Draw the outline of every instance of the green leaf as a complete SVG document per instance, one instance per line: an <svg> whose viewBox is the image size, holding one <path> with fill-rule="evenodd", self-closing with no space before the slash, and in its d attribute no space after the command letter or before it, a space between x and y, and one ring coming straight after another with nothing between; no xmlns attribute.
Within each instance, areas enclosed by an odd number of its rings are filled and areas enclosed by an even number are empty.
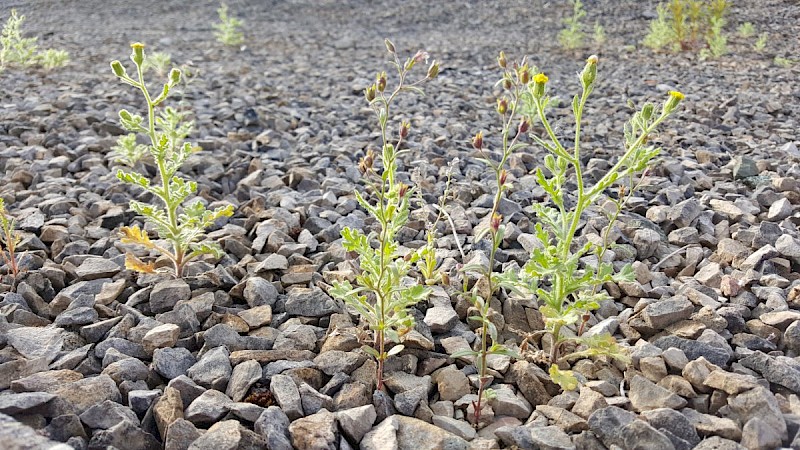
<svg viewBox="0 0 800 450"><path fill-rule="evenodd" d="M378 359L380 358L380 353L376 350L369 346L365 345L360 348L364 351L375 358Z"/></svg>
<svg viewBox="0 0 800 450"><path fill-rule="evenodd" d="M449 356L454 359L467 357L468 356L474 356L472 357L478 356L478 352L474 351L470 349L461 349L463 350L458 350L454 352Z"/></svg>
<svg viewBox="0 0 800 450"><path fill-rule="evenodd" d="M398 354L404 349L404 345L400 344L398 344L394 346L387 352L387 356L392 356Z"/></svg>
<svg viewBox="0 0 800 450"><path fill-rule="evenodd" d="M551 379L554 383L559 385L564 391L570 391L575 390L578 386L578 381L573 372L569 370L560 370L557 365L553 364L550 367L549 372Z"/></svg>

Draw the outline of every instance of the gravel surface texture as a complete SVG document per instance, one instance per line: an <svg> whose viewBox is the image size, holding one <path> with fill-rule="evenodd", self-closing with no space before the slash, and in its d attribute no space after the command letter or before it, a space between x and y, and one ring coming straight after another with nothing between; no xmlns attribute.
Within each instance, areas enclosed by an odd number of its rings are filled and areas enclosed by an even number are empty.
<svg viewBox="0 0 800 450"><path fill-rule="evenodd" d="M218 3L205 1L38 0L0 2L3 21L13 6L28 17L24 29L44 47L68 50L71 64L56 70L10 68L0 74L0 193L23 235L20 262L25 270L16 284L4 274L0 298L0 441L6 449L352 449L602 449L607 448L746 449L800 448L800 89L800 6L793 0L736 1L729 14L728 55L700 62L696 54L654 53L640 44L655 13L654 1L587 0L588 22L604 25L608 39L596 49L560 50L556 36L571 8L564 1L229 1L231 13L245 20L246 46L227 49L212 37ZM576 76L590 53L599 55L599 82L583 117L586 178L599 179L620 153L623 125L631 113L627 102L659 101L672 89L687 94L679 112L652 139L664 151L616 225L614 264L633 263L637 281L603 286L611 296L589 319L589 333L610 332L631 352L631 365L581 359L571 367L583 381L577 391L561 392L534 351L521 360L498 358L490 362L496 396L484 411L487 422L477 430L469 422L478 382L474 366L449 354L479 341L457 287L437 288L429 300L414 307L417 324L401 353L387 361L385 387L376 392L375 361L359 348L364 323L327 292L334 279L354 276L352 258L341 246L340 230L345 226L368 229L376 225L357 204L353 192L363 189L357 161L381 140L362 93L379 70L389 70L383 39L389 36L403 55L424 49L441 62L441 72L422 97L406 96L396 106L394 119L407 118L413 127L398 177L416 181L430 204L443 192L449 164L454 164L453 197L447 207L456 229L441 224L436 253L445 269L485 256L486 244L473 242L473 231L491 208L494 179L469 145L472 135L484 129L488 145L498 144L496 55L524 56L549 75L551 93L567 100L580 88ZM142 251L119 243L119 227L143 222L127 207L130 199L148 200L137 189L118 183L109 151L121 133L117 111L144 107L136 91L117 82L108 65L115 58L126 62L133 40L169 54L195 74L172 103L192 111L196 129L189 139L204 148L185 163L182 174L198 181L198 195L211 206L234 204L235 216L218 223L208 235L225 249L226 257L191 263L184 279L134 274L124 268L125 251ZM547 200L530 173L543 161L544 151L531 146L510 158L512 188L502 210L509 230L497 258L501 267L515 268L527 261L535 221L530 205ZM501 336L512 346L543 325L535 300L500 296L491 302ZM424 245L428 210L416 213L397 237L407 251ZM749 21L771 37L762 53L734 32L737 24ZM573 132L568 100L550 111L559 136ZM608 222L597 208L581 222L582 239L591 239Z"/></svg>

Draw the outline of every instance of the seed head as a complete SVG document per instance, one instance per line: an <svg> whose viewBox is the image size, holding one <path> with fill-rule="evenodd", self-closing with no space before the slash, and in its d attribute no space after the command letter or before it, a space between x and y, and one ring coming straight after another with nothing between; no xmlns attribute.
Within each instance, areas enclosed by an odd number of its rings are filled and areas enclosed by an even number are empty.
<svg viewBox="0 0 800 450"><path fill-rule="evenodd" d="M497 59L498 64L500 68L505 69L507 66L507 61L505 53L501 50Z"/></svg>
<svg viewBox="0 0 800 450"><path fill-rule="evenodd" d="M122 77L126 76L126 71L123 65L117 60L115 60L111 62L111 67L114 74L118 77Z"/></svg>
<svg viewBox="0 0 800 450"><path fill-rule="evenodd" d="M483 135L482 131L480 131L473 137L472 142L473 148L478 149L476 150L481 150L483 145Z"/></svg>
<svg viewBox="0 0 800 450"><path fill-rule="evenodd" d="M386 71L378 73L378 74L376 78L376 86L378 91L383 93L386 87L387 80L387 76Z"/></svg>
<svg viewBox="0 0 800 450"><path fill-rule="evenodd" d="M438 61L434 60L429 67L427 73L426 77L429 81L437 77L440 69Z"/></svg>
<svg viewBox="0 0 800 450"><path fill-rule="evenodd" d="M402 121L400 126L399 135L401 139L405 139L408 135L410 130L411 124L407 121Z"/></svg>
<svg viewBox="0 0 800 450"><path fill-rule="evenodd" d="M529 67L526 63L519 68L517 72L519 81L523 85L527 85L530 81L531 76Z"/></svg>
<svg viewBox="0 0 800 450"><path fill-rule="evenodd" d="M501 115L503 115L507 112L508 108L508 102L507 98L503 97L503 98L497 100L497 112Z"/></svg>
<svg viewBox="0 0 800 450"><path fill-rule="evenodd" d="M369 149L364 157L360 161L358 166L361 173L364 174L371 170L373 166L374 162L375 154L373 150Z"/></svg>
<svg viewBox="0 0 800 450"><path fill-rule="evenodd" d="M499 213L494 213L491 218L490 221L490 227L493 233L496 233L499 229L502 222L502 215L498 214Z"/></svg>
<svg viewBox="0 0 800 450"><path fill-rule="evenodd" d="M503 169L502 169L499 174L499 182L500 186L504 186L506 184L507 180L508 174L507 170Z"/></svg>
<svg viewBox="0 0 800 450"><path fill-rule="evenodd" d="M520 122L518 128L518 134L522 134L527 132L530 126L530 122L527 120L523 118Z"/></svg>
<svg viewBox="0 0 800 450"><path fill-rule="evenodd" d="M376 92L377 88L375 84L372 85L365 89L365 97L367 101L371 103L375 98L376 96Z"/></svg>
<svg viewBox="0 0 800 450"><path fill-rule="evenodd" d="M394 44L387 38L384 42L387 50L390 53L394 54L396 51Z"/></svg>
<svg viewBox="0 0 800 450"><path fill-rule="evenodd" d="M409 186L403 183L399 183L398 190L398 195L400 199L403 199L406 195L409 189Z"/></svg>
<svg viewBox="0 0 800 450"><path fill-rule="evenodd" d="M586 89L594 83L596 79L597 73L597 67L598 57L595 55L591 55L587 60L587 62L581 74L581 81L583 85L584 89Z"/></svg>

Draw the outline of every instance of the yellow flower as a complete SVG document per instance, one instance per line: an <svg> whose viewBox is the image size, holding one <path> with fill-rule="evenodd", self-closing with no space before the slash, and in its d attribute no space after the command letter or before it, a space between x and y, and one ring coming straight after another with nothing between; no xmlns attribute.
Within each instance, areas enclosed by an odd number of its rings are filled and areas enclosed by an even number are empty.
<svg viewBox="0 0 800 450"><path fill-rule="evenodd" d="M548 78L544 73L540 73L534 76L534 82L538 84L543 84L547 83L549 79Z"/></svg>
<svg viewBox="0 0 800 450"><path fill-rule="evenodd" d="M686 96L682 93L678 91L669 91L668 93L670 96L675 98L680 101L681 99L682 101L685 97Z"/></svg>

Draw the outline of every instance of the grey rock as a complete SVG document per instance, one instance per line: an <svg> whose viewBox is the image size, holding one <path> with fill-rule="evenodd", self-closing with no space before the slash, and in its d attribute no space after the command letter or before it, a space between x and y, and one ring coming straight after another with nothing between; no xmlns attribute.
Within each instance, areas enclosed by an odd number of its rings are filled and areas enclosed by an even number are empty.
<svg viewBox="0 0 800 450"><path fill-rule="evenodd" d="M489 402L496 416L506 416L515 417L523 420L529 417L533 409L530 403L521 395L515 394L511 388L506 385L493 386L496 395Z"/></svg>
<svg viewBox="0 0 800 450"><path fill-rule="evenodd" d="M180 392L184 408L187 408L192 402L206 391L206 389L197 385L193 380L186 376L183 375L173 379L168 383L168 387L172 387L176 389Z"/></svg>
<svg viewBox="0 0 800 450"><path fill-rule="evenodd" d="M394 404L397 411L406 416L413 416L417 407L424 398L427 402L428 391L427 387L419 386L409 390L407 390L395 395L394 400Z"/></svg>
<svg viewBox="0 0 800 450"><path fill-rule="evenodd" d="M47 356L29 360L24 359L8 361L0 364L0 389L7 389L14 381L48 369L48 363Z"/></svg>
<svg viewBox="0 0 800 450"><path fill-rule="evenodd" d="M245 300L250 307L265 306L274 306L278 296L278 292L276 288L271 282L259 277L252 277L247 280L243 294ZM265 262L273 258L282 258L285 262L286 258L277 254L270 254ZM286 268L288 268L288 262L286 262Z"/></svg>
<svg viewBox="0 0 800 450"><path fill-rule="evenodd" d="M746 447L743 446L732 440L726 439L719 436L712 436L700 442L693 450L746 450Z"/></svg>
<svg viewBox="0 0 800 450"><path fill-rule="evenodd" d="M339 351L340 350L330 350L315 357L313 361L315 365L327 375L331 376L337 373L344 373L349 374L362 365L366 359L365 355L360 353Z"/></svg>
<svg viewBox="0 0 800 450"><path fill-rule="evenodd" d="M51 439L62 442L66 442L72 437L80 438L84 440L88 440L88 437L79 417L73 414L65 414L53 418L44 430L47 436Z"/></svg>
<svg viewBox="0 0 800 450"><path fill-rule="evenodd" d="M335 450L336 446L336 431L335 415L324 409L319 412L310 416L297 419L290 424L289 429L293 446L298 449L331 450Z"/></svg>
<svg viewBox="0 0 800 450"><path fill-rule="evenodd" d="M88 427L92 429L109 429L123 421L128 421L138 427L140 421L133 410L118 403L108 400L106 400L89 408L80 415L81 421Z"/></svg>
<svg viewBox="0 0 800 450"><path fill-rule="evenodd" d="M336 419L343 434L352 442L359 443L367 432L371 429L377 416L374 406L370 404L364 406L338 411L335 414Z"/></svg>
<svg viewBox="0 0 800 450"><path fill-rule="evenodd" d="M664 350L672 347L677 348L683 351L689 360L693 360L700 357L704 357L713 364L724 368L730 358L730 354L724 349L712 345L675 336L665 336L655 340L652 344Z"/></svg>
<svg viewBox="0 0 800 450"><path fill-rule="evenodd" d="M682 201L668 211L668 220L673 223L678 227L687 227L699 216L702 211L700 204L693 198Z"/></svg>
<svg viewBox="0 0 800 450"><path fill-rule="evenodd" d="M255 431L265 439L270 450L293 450L289 429L290 421L284 412L277 406L270 406L265 410L254 424Z"/></svg>
<svg viewBox="0 0 800 450"><path fill-rule="evenodd" d="M60 327L72 327L90 324L96 321L99 316L96 310L91 307L71 307L66 310L57 316L53 324Z"/></svg>
<svg viewBox="0 0 800 450"><path fill-rule="evenodd" d="M71 405L71 412L79 415L91 407L104 401L109 400L116 403L121 403L122 397L120 392L115 382L107 375L99 375L95 377L84 378L65 385L58 388L54 393Z"/></svg>
<svg viewBox="0 0 800 450"><path fill-rule="evenodd" d="M229 358L230 355L228 349L224 346L215 347L203 354L199 361L187 370L187 375L195 382L200 385L210 389L225 390L227 386L233 370Z"/></svg>
<svg viewBox="0 0 800 450"><path fill-rule="evenodd" d="M322 409L326 409L330 410L333 403L333 399L330 396L322 394L306 383L301 383L298 389L301 399L302 408L305 414L314 414Z"/></svg>
<svg viewBox="0 0 800 450"><path fill-rule="evenodd" d="M161 391L157 389L151 390L133 390L128 393L128 403L131 409L139 416L143 416L153 403L157 399L161 396Z"/></svg>
<svg viewBox="0 0 800 450"><path fill-rule="evenodd" d="M235 420L227 420L213 424L209 430L196 440L189 446L189 450L259 450L265 448L266 442L254 432L247 429L243 428L239 422Z"/></svg>
<svg viewBox="0 0 800 450"><path fill-rule="evenodd" d="M228 411L233 401L223 393L215 390L208 390L195 399L186 409L184 412L185 419L197 425L204 425L213 423L219 421Z"/></svg>
<svg viewBox="0 0 800 450"><path fill-rule="evenodd" d="M109 376L118 384L124 381L135 381L146 380L149 374L149 368L142 362L135 358L125 358L110 364L101 372Z"/></svg>
<svg viewBox="0 0 800 450"><path fill-rule="evenodd" d="M745 156L735 156L733 162L733 168L732 170L734 179L737 180L757 176L760 172L754 160Z"/></svg>
<svg viewBox="0 0 800 450"><path fill-rule="evenodd" d="M402 449L432 449L465 450L470 446L467 441L456 435L419 419L398 415L394 415L381 422L366 434L360 444L362 450L381 450L389 448Z"/></svg>
<svg viewBox="0 0 800 450"><path fill-rule="evenodd" d="M251 386L261 379L262 373L261 365L256 360L249 360L239 364L234 368L229 382L227 388L226 393L235 403L243 400Z"/></svg>
<svg viewBox="0 0 800 450"><path fill-rule="evenodd" d="M84 260L75 270L76 275L80 281L93 280L101 278L110 278L120 272L121 268L117 263L109 259L101 257L89 257Z"/></svg>
<svg viewBox="0 0 800 450"><path fill-rule="evenodd" d="M42 406L56 398L55 394L44 392L26 392L24 393L16 393L0 395L0 413L15 415L26 412L28 410Z"/></svg>
<svg viewBox="0 0 800 450"><path fill-rule="evenodd" d="M608 407L596 410L588 419L588 423L591 431L595 433L606 446L616 445L620 446L624 439L624 433L625 429L628 425L636 420L635 414L615 406L608 406Z"/></svg>
<svg viewBox="0 0 800 450"><path fill-rule="evenodd" d="M433 381L436 383L439 394L441 400L446 400L453 401L457 400L471 392L469 381L465 374L452 365L438 371L434 374Z"/></svg>
<svg viewBox="0 0 800 450"><path fill-rule="evenodd" d="M293 288L288 294L285 308L285 312L293 316L316 317L320 317L329 315L333 313L342 313L341 305L321 290L317 289L299 288Z"/></svg>
<svg viewBox="0 0 800 450"><path fill-rule="evenodd" d="M152 435L144 431L132 422L126 421L121 421L109 429L98 431L93 434L89 444L89 449L95 449L113 447L121 449L140 450L156 450L161 448L160 442Z"/></svg>
<svg viewBox="0 0 800 450"><path fill-rule="evenodd" d="M7 344L11 346L27 359L32 359L43 357L49 362L54 360L63 346L63 329L54 327L20 327L11 329L6 332L6 336Z"/></svg>
<svg viewBox="0 0 800 450"><path fill-rule="evenodd" d="M428 309L425 316L424 321L430 328L431 332L436 333L444 333L450 331L459 321L458 315L452 307L439 306L435 306Z"/></svg>
<svg viewBox="0 0 800 450"><path fill-rule="evenodd" d="M191 289L187 283L181 279L174 279L160 282L155 285L152 290L149 297L150 310L155 313L161 313L169 311L173 309L179 301L187 301L191 296Z"/></svg>
<svg viewBox="0 0 800 450"><path fill-rule="evenodd" d="M477 437L477 432L470 424L465 421L452 418L453 417L439 416L434 415L432 419L434 425L463 439L470 441Z"/></svg>
<svg viewBox="0 0 800 450"><path fill-rule="evenodd" d="M164 348L173 347L177 342L179 338L181 329L178 325L171 323L158 325L146 333L142 339L142 344L145 351L152 354L157 348Z"/></svg>
<svg viewBox="0 0 800 450"><path fill-rule="evenodd" d="M693 446L700 442L700 438L693 424L681 413L669 408L659 408L643 412L642 415L650 425L659 430L664 429L668 430L676 436L688 442Z"/></svg>
<svg viewBox="0 0 800 450"><path fill-rule="evenodd" d="M745 447L751 450L769 450L778 448L782 446L782 438L779 432L769 424L755 415L747 421L743 427L741 444Z"/></svg>
<svg viewBox="0 0 800 450"><path fill-rule="evenodd" d="M190 422L181 418L173 422L168 429L166 436L164 439L164 450L188 450L192 443L202 436L199 430Z"/></svg>
<svg viewBox="0 0 800 450"><path fill-rule="evenodd" d="M170 426L177 420L184 418L184 407L180 392L173 387L168 386L164 391L163 395L159 398L153 406L152 415L155 420L159 433L162 437L166 437Z"/></svg>
<svg viewBox="0 0 800 450"><path fill-rule="evenodd" d="M10 416L0 413L0 442L3 442L3 447L12 450L18 449L31 450L73 450L71 446L52 441L40 435L32 428L17 421Z"/></svg>
<svg viewBox="0 0 800 450"><path fill-rule="evenodd" d="M153 361L152 365L154 370L160 375L169 380L177 377L181 375L186 375L187 371L197 362L195 358L188 349L181 347L175 348L164 348L156 349L153 354Z"/></svg>
<svg viewBox="0 0 800 450"><path fill-rule="evenodd" d="M759 351L756 351L751 354L746 356L738 361L744 366L758 372L768 381L785 387L800 395L800 364L790 358L782 357L771 357Z"/></svg>
<svg viewBox="0 0 800 450"><path fill-rule="evenodd" d="M739 418L740 423L748 423L751 419L756 418L760 419L765 425L773 430L777 433L781 440L788 438L787 426L782 412L774 395L766 388L760 386L729 398L728 403L732 411L736 413ZM757 429L761 428L760 424L752 425Z"/></svg>
<svg viewBox="0 0 800 450"><path fill-rule="evenodd" d="M775 249L783 256L791 259L800 260L800 239L797 239L788 234L783 234L776 240Z"/></svg>
<svg viewBox="0 0 800 450"><path fill-rule="evenodd" d="M275 253L271 253L256 267L255 273L260 273L277 270L286 270L290 267L287 259L285 256Z"/></svg>
<svg viewBox="0 0 800 450"><path fill-rule="evenodd" d="M289 419L294 421L304 415L300 393L293 379L287 375L280 374L272 377L270 381L270 391L278 403Z"/></svg>
<svg viewBox="0 0 800 450"><path fill-rule="evenodd" d="M634 409L641 412L642 411L659 408L665 408L680 409L687 405L687 401L671 391L656 384L641 375L635 375L630 382L630 389L629 398Z"/></svg>

